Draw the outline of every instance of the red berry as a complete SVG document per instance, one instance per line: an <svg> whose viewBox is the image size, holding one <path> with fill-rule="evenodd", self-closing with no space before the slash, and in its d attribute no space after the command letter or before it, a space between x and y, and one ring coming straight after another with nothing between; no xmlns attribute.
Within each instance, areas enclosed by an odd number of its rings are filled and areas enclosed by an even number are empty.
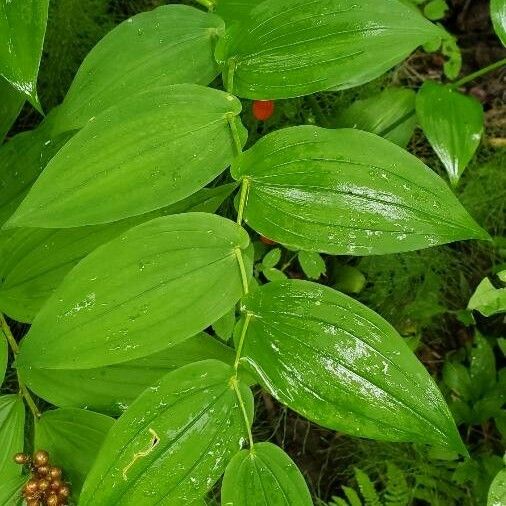
<svg viewBox="0 0 506 506"><path fill-rule="evenodd" d="M263 121L269 119L272 115L274 111L275 106L274 101L270 100L255 100L252 105L252 109L253 115L256 119Z"/></svg>

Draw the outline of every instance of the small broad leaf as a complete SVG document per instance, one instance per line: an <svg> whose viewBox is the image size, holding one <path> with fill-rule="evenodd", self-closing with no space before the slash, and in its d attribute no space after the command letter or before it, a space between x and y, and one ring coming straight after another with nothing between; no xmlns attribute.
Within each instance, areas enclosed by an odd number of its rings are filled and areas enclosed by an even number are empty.
<svg viewBox="0 0 506 506"><path fill-rule="evenodd" d="M0 256L2 260L0 267L0 310L15 320L23 322L31 322L47 299L61 282L67 273L85 256L102 244L118 236L130 228L156 217L192 211L198 211L214 213L228 195L232 192L236 185L230 184L208 189L202 189L189 197L169 206L147 214L133 217L109 224L67 229L13 229L0 232Z"/></svg>
<svg viewBox="0 0 506 506"><path fill-rule="evenodd" d="M424 14L428 19L433 20L439 20L443 18L448 10L448 6L445 0L430 0L424 7Z"/></svg>
<svg viewBox="0 0 506 506"><path fill-rule="evenodd" d="M287 278L286 274L282 271L278 269L274 268L269 268L264 270L263 269L263 274L268 281L279 281L287 279Z"/></svg>
<svg viewBox="0 0 506 506"><path fill-rule="evenodd" d="M491 392L496 382L496 366L494 352L487 339L477 332L474 339L474 344L471 350L471 360L469 373L471 381L471 385L476 399L486 395Z"/></svg>
<svg viewBox="0 0 506 506"><path fill-rule="evenodd" d="M232 308L223 316L212 325L212 327L217 336L224 341L228 341L232 336L236 321L235 308Z"/></svg>
<svg viewBox="0 0 506 506"><path fill-rule="evenodd" d="M494 478L491 484L489 489L487 502L487 506L503 506L506 502L506 469L501 469Z"/></svg>
<svg viewBox="0 0 506 506"><path fill-rule="evenodd" d="M243 450L232 459L226 469L221 490L222 506L263 506L267 505L286 506L313 506L309 491L302 475L296 465L282 449L271 443L256 443L253 449Z"/></svg>
<svg viewBox="0 0 506 506"><path fill-rule="evenodd" d="M487 317L504 312L506 312L506 288L496 288L488 278L484 278L480 283L473 294L468 303L468 310L476 310Z"/></svg>
<svg viewBox="0 0 506 506"><path fill-rule="evenodd" d="M173 85L138 94L106 110L91 121L70 140L49 163L9 222L9 226L24 226L48 228L64 228L111 222L164 207L191 195L203 187L218 175L231 163L237 149L229 121L244 134L244 129L236 117L241 112L241 104L236 98L224 92L196 85Z"/></svg>
<svg viewBox="0 0 506 506"><path fill-rule="evenodd" d="M103 367L90 369L62 369L26 368L19 371L23 381L40 397L57 406L86 408L114 416L119 415L147 388L169 372L190 363L208 359L215 359L229 364L233 363L234 355L231 349L205 333L201 333L173 346L142 358Z"/></svg>
<svg viewBox="0 0 506 506"><path fill-rule="evenodd" d="M2 386L5 376L7 366L8 358L8 344L3 332L0 332L0 387Z"/></svg>
<svg viewBox="0 0 506 506"><path fill-rule="evenodd" d="M0 73L13 87L26 96L39 111L40 107L36 89L38 73L46 27L49 0L25 0L23 1L5 1L0 3Z"/></svg>
<svg viewBox="0 0 506 506"><path fill-rule="evenodd" d="M483 111L481 105L475 98L464 95L449 87L432 81L426 81L418 93L416 99L416 110L418 119L425 134L431 145L445 167L453 186L456 186L464 170L472 158L480 142L484 126Z"/></svg>
<svg viewBox="0 0 506 506"><path fill-rule="evenodd" d="M298 251L298 260L303 271L306 276L311 279L319 279L326 271L326 266L325 262L319 253L307 251Z"/></svg>
<svg viewBox="0 0 506 506"><path fill-rule="evenodd" d="M279 248L275 248L271 250L263 257L262 262L262 268L267 269L275 267L279 262L281 258L281 251Z"/></svg>
<svg viewBox="0 0 506 506"><path fill-rule="evenodd" d="M178 505L188 504L204 495L220 477L230 459L240 450L247 432L245 420L231 381L234 372L232 367L217 361L209 360L188 365L166 375L141 395L118 420L110 432L86 481L80 499L80 506L88 506L100 504L143 505L165 504ZM235 387L240 389L248 419L253 420L253 398L249 388L240 383Z"/></svg>
<svg viewBox="0 0 506 506"><path fill-rule="evenodd" d="M0 76L0 144L1 144L6 134L10 129L21 109L25 101L25 96L14 88L4 79Z"/></svg>
<svg viewBox="0 0 506 506"><path fill-rule="evenodd" d="M14 462L13 457L16 453L23 451L24 439L25 409L21 395L4 395L0 397L0 471L1 483L5 479L21 475L22 467Z"/></svg>
<svg viewBox="0 0 506 506"><path fill-rule="evenodd" d="M235 179L245 179L249 186L249 194L244 217L250 226L262 235L282 244L304 250L338 254L364 255L403 252L470 238L489 239L489 235L475 223L442 179L415 157L388 141L370 133L351 129L329 130L311 126L299 126L276 131L264 137L235 160L232 167L232 174Z"/></svg>
<svg viewBox="0 0 506 506"><path fill-rule="evenodd" d="M165 5L153 10L136 15L123 22L106 35L90 52L79 69L70 89L58 114L58 129L65 130L82 127L91 118L100 114L103 110L136 93L140 90L171 84L182 84L191 83L207 85L218 75L219 70L214 58L214 44L217 37L224 29L223 21L217 16L183 5Z"/></svg>
<svg viewBox="0 0 506 506"><path fill-rule="evenodd" d="M225 37L218 42L216 51L217 59L224 64L223 76L226 87L230 92L242 97L254 99L270 99L296 97L330 89L344 89L363 84L379 76L408 56L415 48L440 34L440 30L419 14L398 2L386 0L356 0L352 3L345 0L266 0L253 9L242 22L229 28Z"/></svg>
<svg viewBox="0 0 506 506"><path fill-rule="evenodd" d="M369 98L356 101L339 115L337 119L337 126L367 131L381 136L402 147L406 146L413 134L416 125L415 106L415 91L405 88L388 88L380 93Z"/></svg>
<svg viewBox="0 0 506 506"><path fill-rule="evenodd" d="M307 418L325 427L355 435L385 441L409 441L442 446L465 452L451 415L439 390L423 366L416 358L393 327L375 313L355 300L330 288L307 281L290 280L262 286L243 299L242 303L250 319L246 335L241 362L253 370L266 387L278 400Z"/></svg>
<svg viewBox="0 0 506 506"><path fill-rule="evenodd" d="M35 447L48 451L51 459L51 463L65 470L65 478L69 480L74 494L78 494L86 477L94 462L101 446L108 432L114 423L114 419L104 415L82 409L68 408L45 411L35 422Z"/></svg>
<svg viewBox="0 0 506 506"><path fill-rule="evenodd" d="M219 319L238 301L243 291L243 280L237 256L249 246L249 238L246 232L234 222L215 215L203 213L187 213L158 218L137 226L95 250L73 268L36 317L30 330L22 342L16 364L22 368L36 367L46 369L86 369L128 361L162 350L198 333ZM251 276L252 263L249 251L245 256L245 276Z"/></svg>
<svg viewBox="0 0 506 506"><path fill-rule="evenodd" d="M473 389L468 370L465 366L459 363L449 361L445 361L443 369L443 379L445 384L465 401L471 400L473 395Z"/></svg>
<svg viewBox="0 0 506 506"><path fill-rule="evenodd" d="M19 506L23 504L22 495L22 490L27 481L27 476L13 476L7 479L2 479L0 482L0 504L7 506Z"/></svg>
<svg viewBox="0 0 506 506"><path fill-rule="evenodd" d="M491 0L490 5L492 22L496 33L505 47L506 45L506 0Z"/></svg>

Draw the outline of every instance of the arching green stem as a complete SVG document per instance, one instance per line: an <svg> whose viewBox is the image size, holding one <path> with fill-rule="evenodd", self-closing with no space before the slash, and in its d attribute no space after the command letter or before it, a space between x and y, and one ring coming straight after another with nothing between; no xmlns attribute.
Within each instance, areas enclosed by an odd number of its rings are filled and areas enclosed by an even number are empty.
<svg viewBox="0 0 506 506"><path fill-rule="evenodd" d="M239 205L237 218L237 222L240 226L242 224L244 212L249 192L250 182L249 178L243 178L241 181L241 189L239 201Z"/></svg>
<svg viewBox="0 0 506 506"><path fill-rule="evenodd" d="M498 69L506 65L506 58L498 61L464 77L450 85L453 88L458 88L488 73Z"/></svg>

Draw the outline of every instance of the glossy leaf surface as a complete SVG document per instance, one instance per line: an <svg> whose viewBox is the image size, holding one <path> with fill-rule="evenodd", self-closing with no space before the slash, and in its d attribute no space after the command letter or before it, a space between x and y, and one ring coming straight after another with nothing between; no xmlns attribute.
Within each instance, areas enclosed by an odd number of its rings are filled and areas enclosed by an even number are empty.
<svg viewBox="0 0 506 506"><path fill-rule="evenodd" d="M249 182L249 194L245 214L246 222L260 234L277 242L299 249L337 254L368 255L408 251L469 238L488 239L488 234L473 221L442 179L415 157L393 144L373 134L352 129L328 130L311 126L301 126L276 131L264 137L234 161L231 174L237 179L246 178Z"/></svg>
<svg viewBox="0 0 506 506"><path fill-rule="evenodd" d="M126 219L109 224L67 229L14 229L0 232L0 257L2 261L0 268L0 310L15 320L23 322L31 322L44 303L70 270L83 258L100 245L118 236L130 228L153 218L173 214L194 211L213 213L237 185L230 184L210 189L203 189L191 196L167 207L147 214Z"/></svg>
<svg viewBox="0 0 506 506"><path fill-rule="evenodd" d="M0 396L0 473L1 481L20 475L22 470L21 466L15 463L12 456L23 451L24 441L25 407L21 396L12 394Z"/></svg>
<svg viewBox="0 0 506 506"><path fill-rule="evenodd" d="M8 358L8 344L6 339L0 330L0 387L2 386L5 376L7 366Z"/></svg>
<svg viewBox="0 0 506 506"><path fill-rule="evenodd" d="M210 359L215 359L225 363L233 364L234 355L231 349L205 333L201 333L162 351L134 360L99 368L87 369L59 369L29 368L20 370L23 381L40 397L57 406L64 407L86 407L92 410L116 416L121 414L143 391L169 372L190 363Z"/></svg>
<svg viewBox="0 0 506 506"><path fill-rule="evenodd" d="M58 116L58 128L65 130L81 127L91 118L100 114L103 110L140 91L165 85L193 83L207 85L218 75L219 70L214 58L214 43L219 34L224 31L223 21L217 16L183 5L165 5L153 10L136 15L120 24L103 38L86 57L73 82Z"/></svg>
<svg viewBox="0 0 506 506"><path fill-rule="evenodd" d="M26 476L13 476L13 477L0 481L0 504L4 505L15 506L21 505L22 503L21 495L22 489L26 482Z"/></svg>
<svg viewBox="0 0 506 506"><path fill-rule="evenodd" d="M242 361L253 369L269 391L280 401L307 418L323 426L357 436L386 441L408 441L443 446L462 451L463 446L451 415L439 390L427 372L392 326L375 313L350 297L327 287L307 281L288 280L283 282L267 284L256 290L243 300L244 309L252 315L247 331Z"/></svg>
<svg viewBox="0 0 506 506"><path fill-rule="evenodd" d="M24 0L22 1L4 1L0 3L0 74L9 81L12 86L27 97L36 108L40 108L37 96L36 84L46 27L49 0Z"/></svg>
<svg viewBox="0 0 506 506"><path fill-rule="evenodd" d="M357 0L351 3L346 0L267 0L255 7L243 22L228 29L225 38L218 43L216 58L224 64L223 75L227 90L239 96L254 99L271 99L295 97L329 89L345 89L365 83L379 76L410 54L416 47L437 36L441 32L419 14L400 3L387 0Z"/></svg>
<svg viewBox="0 0 506 506"><path fill-rule="evenodd" d="M506 0L491 0L490 4L491 16L494 28L494 29L504 46L506 46Z"/></svg>
<svg viewBox="0 0 506 506"><path fill-rule="evenodd" d="M217 361L210 360L191 364L166 375L156 384L145 391L118 420L107 438L96 462L86 481L79 504L83 506L102 504L140 505L169 504L176 506L188 504L204 495L213 485L223 472L228 462L240 449L246 435L246 426L235 393L230 384L230 379L233 375L232 367ZM248 416L251 421L253 410L253 397L248 388L239 384Z"/></svg>
<svg viewBox="0 0 506 506"><path fill-rule="evenodd" d="M213 12L221 17L225 22L227 26L235 22L243 21L248 18L250 11L263 1L261 0L214 0L215 6Z"/></svg>
<svg viewBox="0 0 506 506"><path fill-rule="evenodd" d="M143 93L105 111L74 136L50 162L10 221L10 227L23 226L50 228L64 228L111 222L148 212L174 203L198 191L218 175L232 162L236 149L228 119L240 114L241 104L236 98L224 92L196 85L175 85ZM245 130L237 119L237 124L243 134Z"/></svg>
<svg viewBox="0 0 506 506"><path fill-rule="evenodd" d="M0 77L0 144L3 140L5 135L11 127L19 113L25 100L25 96L12 87L6 80Z"/></svg>
<svg viewBox="0 0 506 506"><path fill-rule="evenodd" d="M50 455L51 463L65 470L66 476L72 484L72 491L76 494L80 490L85 478L92 466L100 448L108 432L114 423L114 419L107 416L82 409L64 408L44 412L35 424L35 447L45 449Z"/></svg>
<svg viewBox="0 0 506 506"><path fill-rule="evenodd" d="M483 130L484 120L482 106L475 98L464 95L446 86L430 81L426 81L418 93L416 100L416 111L419 122L428 140L445 167L451 182L455 186L458 182L464 170L472 158L479 145Z"/></svg>
<svg viewBox="0 0 506 506"><path fill-rule="evenodd" d="M256 443L253 450L243 450L232 459L225 472L221 492L222 506L313 506L309 491L302 475L297 467L287 454L279 447L271 443Z"/></svg>
<svg viewBox="0 0 506 506"><path fill-rule="evenodd" d="M380 93L369 98L353 102L351 106L344 110L337 118L337 126L345 128L354 128L377 134L402 147L406 146L413 134L416 125L415 104L415 94L412 90L404 88L388 88Z"/></svg>
<svg viewBox="0 0 506 506"><path fill-rule="evenodd" d="M506 504L506 469L501 469L494 478L490 486L488 494L487 502L487 506L501 506Z"/></svg>
<svg viewBox="0 0 506 506"><path fill-rule="evenodd" d="M37 315L29 332L22 342L17 360L17 367L34 367L52 369L86 369L128 361L162 350L200 332L222 316L235 304L242 294L242 280L235 250L245 250L250 243L246 231L233 222L215 215L203 213L187 213L158 218L133 228L97 249L78 264L69 274ZM246 272L251 275L252 266L250 256L245 254Z"/></svg>

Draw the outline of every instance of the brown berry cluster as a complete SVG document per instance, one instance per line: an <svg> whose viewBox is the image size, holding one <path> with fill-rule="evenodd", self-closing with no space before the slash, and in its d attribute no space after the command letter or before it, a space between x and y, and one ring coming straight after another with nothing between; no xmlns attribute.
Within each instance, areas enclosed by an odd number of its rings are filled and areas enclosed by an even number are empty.
<svg viewBox="0 0 506 506"><path fill-rule="evenodd" d="M22 453L15 454L14 461L19 464L28 466L31 472L31 476L29 480L25 485L22 493L27 505L28 506L63 506L68 504L70 493L70 488L62 479L62 470L57 467L51 466L48 453L42 450L38 450L32 457Z"/></svg>

